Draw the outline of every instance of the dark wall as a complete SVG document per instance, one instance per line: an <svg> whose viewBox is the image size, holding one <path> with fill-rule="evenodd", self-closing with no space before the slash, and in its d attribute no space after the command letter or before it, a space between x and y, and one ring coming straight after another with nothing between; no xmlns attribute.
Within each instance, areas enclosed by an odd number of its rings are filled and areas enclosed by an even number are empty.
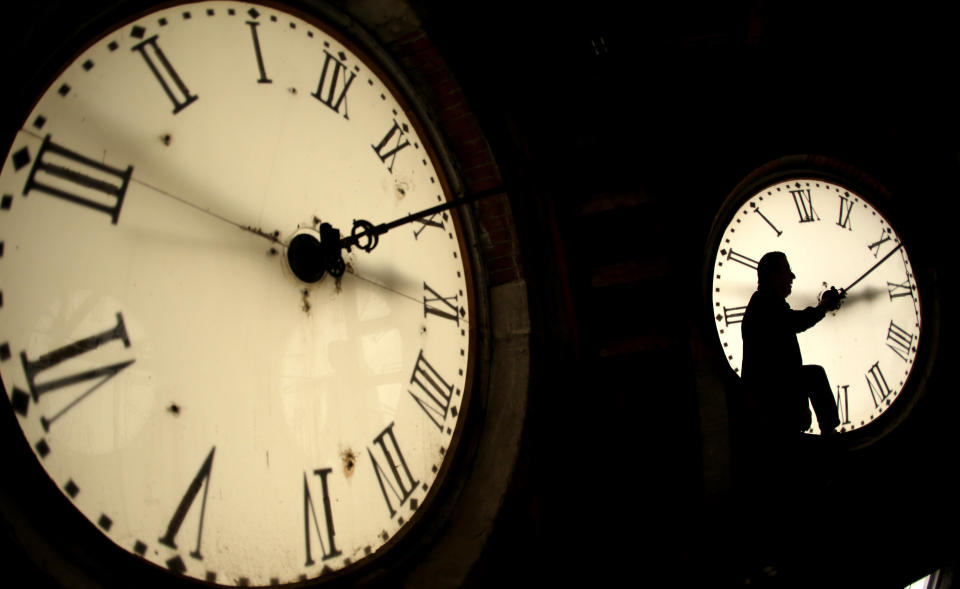
<svg viewBox="0 0 960 589"><path fill-rule="evenodd" d="M958 178L956 93L952 80L958 43L949 11L863 4L756 2L629 3L593 2L562 10L544 3L425 3L425 27L445 54L490 137L511 193L525 258L534 325L534 372L525 456L477 587L519 576L530 581L692 579L738 585L763 567L754 534L738 516L737 447L729 434L736 412L726 398L734 384L718 357L702 295L701 275L710 227L724 198L749 172L779 157L813 153L839 159L875 178L892 192L900 226L943 303L931 316L941 335L925 396L899 430L865 450L836 452L831 475L797 472L798 486L811 483L819 494L782 506L805 524L785 533L796 573L823 587L841 578L872 586L900 586L957 560L957 544L942 533L955 528L958 510L942 482L956 470L956 393L947 368L953 354L949 239Z"/></svg>

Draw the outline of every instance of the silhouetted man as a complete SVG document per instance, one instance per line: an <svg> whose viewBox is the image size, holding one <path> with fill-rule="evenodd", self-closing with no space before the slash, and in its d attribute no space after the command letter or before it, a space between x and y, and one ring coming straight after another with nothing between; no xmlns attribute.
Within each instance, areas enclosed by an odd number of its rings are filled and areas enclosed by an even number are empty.
<svg viewBox="0 0 960 589"><path fill-rule="evenodd" d="M807 399L812 403L821 432L825 435L833 434L840 422L836 404L824 369L817 365L803 365L796 334L810 328L823 319L827 310L837 310L841 297L835 290L825 293L817 307L808 307L802 310L792 310L785 299L791 293L794 276L784 253L770 252L763 256L758 265L758 288L749 301L742 324L743 356L741 375L747 397L761 428L775 434L796 434L810 427L811 419Z"/></svg>
<svg viewBox="0 0 960 589"><path fill-rule="evenodd" d="M838 309L841 296L835 289L824 294L818 306L792 310L786 301L795 277L783 252L772 252L763 256L758 265L758 288L749 301L742 324L743 356L741 375L748 411L744 458L745 507L743 524L748 548L770 572L791 567L803 568L802 561L815 541L804 534L821 532L823 526L832 526L832 511L819 502L809 486L818 479L822 467L829 468L830 456L801 451L802 432L812 423L808 404L812 402L821 431L826 435L832 434L839 423L837 407L825 372L821 366L803 364L796 334L812 327L824 318L827 311Z"/></svg>

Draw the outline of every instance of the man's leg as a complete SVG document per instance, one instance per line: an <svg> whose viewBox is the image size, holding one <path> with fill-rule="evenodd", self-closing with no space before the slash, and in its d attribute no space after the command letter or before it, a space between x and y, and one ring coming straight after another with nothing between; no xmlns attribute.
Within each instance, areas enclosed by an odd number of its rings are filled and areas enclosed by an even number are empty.
<svg viewBox="0 0 960 589"><path fill-rule="evenodd" d="M804 389L809 397L817 418L818 425L821 431L834 430L840 423L839 416L835 398L824 369L818 365L806 365L802 367L801 374Z"/></svg>

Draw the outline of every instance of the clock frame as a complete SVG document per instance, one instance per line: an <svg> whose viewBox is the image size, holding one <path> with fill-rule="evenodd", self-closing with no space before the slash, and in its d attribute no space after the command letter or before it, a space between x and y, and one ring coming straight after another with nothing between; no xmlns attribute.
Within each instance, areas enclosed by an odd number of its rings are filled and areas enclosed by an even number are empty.
<svg viewBox="0 0 960 589"><path fill-rule="evenodd" d="M892 265L902 263L904 280L889 280L889 287L881 293L876 285L864 286L868 281L880 279L881 267L853 285L839 312L828 312L824 320L798 336L805 364L824 364L840 411L839 438L847 448L867 447L901 424L922 394L938 337L937 302L925 264L925 254L915 238L914 220L883 185L851 165L823 156L789 156L770 162L751 173L727 196L713 222L704 258L703 300L709 316L712 346L733 391L739 391L740 334L738 327L751 293L756 289L756 260L769 251L784 251L797 277L788 301L794 310L816 305L820 294L830 286L844 289L863 272L877 268L872 262ZM878 328L867 330L866 323L879 320L857 312L870 304L879 306L885 299L888 304L913 302L905 317L890 319ZM836 367L869 344L881 360L864 364L861 379L841 377ZM884 231L862 243L870 255L846 256L842 247L851 247L852 223ZM820 260L805 261L808 248L797 245L808 238ZM888 243L899 243L910 251L890 252L881 248ZM853 401L867 405L873 399L869 411L854 412L850 408ZM895 368L903 373L884 381L884 370L893 375ZM807 228L816 226L818 234L802 235ZM819 434L815 419L807 434ZM835 248L836 255L829 254L823 243ZM897 260L880 261L888 252ZM832 229L841 233L834 241ZM881 355L889 348L890 358Z"/></svg>
<svg viewBox="0 0 960 589"><path fill-rule="evenodd" d="M445 517L449 517L450 505L455 503L463 487L470 456L477 448L477 441L463 430L476 432L478 418L466 419L456 435L466 438L455 458L444 462L430 507L430 517L425 516L426 509L420 508L415 516L416 521L407 526L406 530L416 529L418 533L414 535L406 532L393 536L376 560L376 565L362 561L346 567L340 573L324 576L321 581L344 582L378 575L392 563L404 562L412 551L423 550L432 540ZM118 554L114 547L104 544L91 524L81 519L57 497L57 493L42 484L34 490L32 482L17 489L24 501L35 493L46 493L50 508L45 507L42 514L33 514L28 524L41 530L40 535L49 540L68 530L76 530L77 535L70 540L50 542L57 545L56 551L74 552L69 562L111 562L111 567L154 578L159 586L171 581L162 571L154 570L146 573L140 561L128 554ZM479 328L470 335L477 354L468 371L467 379L469 383L479 382L473 393L482 400L486 390L486 371L482 368L488 360L489 339L481 326L485 325L486 289L482 275L472 278L468 276L469 287L475 294L475 303L471 308L479 313L471 322ZM451 192L462 191L452 162L423 108L414 101L407 105L419 119L426 122L424 131L439 150L433 154L445 169L443 171L452 182ZM382 77L397 82L402 88L393 90L410 96L410 89L401 72L382 52L374 49L379 64L390 72ZM461 237L472 243L476 243L470 212L461 212L463 222ZM173 110L189 108L193 102L188 91L179 98L171 98ZM27 458L22 471L32 474L25 478L35 482L42 479ZM461 251L470 252L474 266L481 269L482 263L476 257L477 247L461 247ZM367 39L362 42L376 49L376 44ZM441 480L445 476L454 481L446 484ZM215 455L211 452L207 457L205 464ZM333 11L328 11L325 16L330 19ZM14 446L23 441L10 440ZM424 143L423 148L430 149L430 143ZM198 473L202 474L206 471L202 465ZM351 34L358 35L357 29L351 29ZM100 565L92 564L94 570Z"/></svg>

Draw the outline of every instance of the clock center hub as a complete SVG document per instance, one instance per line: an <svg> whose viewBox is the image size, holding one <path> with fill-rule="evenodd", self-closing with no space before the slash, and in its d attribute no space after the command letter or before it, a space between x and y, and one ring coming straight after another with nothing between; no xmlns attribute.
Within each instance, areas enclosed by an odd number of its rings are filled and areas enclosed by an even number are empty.
<svg viewBox="0 0 960 589"><path fill-rule="evenodd" d="M293 273L303 282L312 283L319 281L326 271L336 278L342 276L345 269L345 264L342 258L341 252L339 231L326 223L322 223L318 234L312 231L302 232L294 236L287 249L287 259Z"/></svg>

